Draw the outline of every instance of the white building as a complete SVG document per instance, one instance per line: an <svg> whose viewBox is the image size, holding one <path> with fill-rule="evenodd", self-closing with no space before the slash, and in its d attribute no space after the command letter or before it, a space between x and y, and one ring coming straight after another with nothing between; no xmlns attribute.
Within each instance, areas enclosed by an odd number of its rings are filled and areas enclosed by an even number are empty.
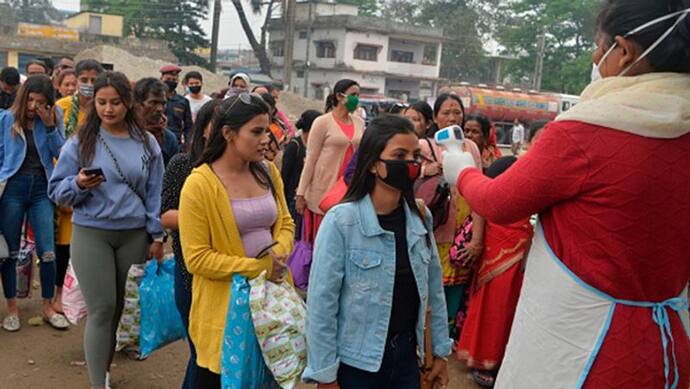
<svg viewBox="0 0 690 389"><path fill-rule="evenodd" d="M363 95L383 95L396 98L425 99L435 94L438 84L443 35L442 29L409 25L378 18L359 16L357 6L314 1L307 3L298 3L296 10L296 25L293 43L293 68L291 90L302 95L306 87L309 98L323 99L339 79L350 78L360 83ZM273 74L282 75L284 61L285 24L281 18L273 18L270 24L269 48L273 63Z"/></svg>

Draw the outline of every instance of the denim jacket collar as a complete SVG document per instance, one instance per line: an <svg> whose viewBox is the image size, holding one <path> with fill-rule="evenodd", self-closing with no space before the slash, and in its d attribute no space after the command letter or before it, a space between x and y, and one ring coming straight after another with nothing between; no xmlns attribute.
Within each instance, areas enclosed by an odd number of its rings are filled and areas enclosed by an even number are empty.
<svg viewBox="0 0 690 389"><path fill-rule="evenodd" d="M387 232L380 226L376 212L369 194L357 203L359 211L361 229L364 236L371 237L384 234ZM412 247L413 242L427 234L427 230L422 221L419 217L414 217L407 203L403 200L403 205L405 210L407 230L407 236L408 244Z"/></svg>

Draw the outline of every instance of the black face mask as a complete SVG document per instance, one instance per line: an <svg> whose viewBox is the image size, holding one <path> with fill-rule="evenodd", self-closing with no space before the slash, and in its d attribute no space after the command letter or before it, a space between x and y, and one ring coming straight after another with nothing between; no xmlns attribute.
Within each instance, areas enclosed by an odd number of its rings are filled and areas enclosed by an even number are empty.
<svg viewBox="0 0 690 389"><path fill-rule="evenodd" d="M421 164L415 160L379 160L385 163L387 172L387 176L380 179L386 184L403 192L404 192L413 188L414 183L420 175L421 171Z"/></svg>
<svg viewBox="0 0 690 389"><path fill-rule="evenodd" d="M177 81L167 80L164 82L169 89L169 92L175 92L178 85L178 83Z"/></svg>
<svg viewBox="0 0 690 389"><path fill-rule="evenodd" d="M200 92L202 88L201 86L190 86L189 89L192 94L196 94L200 93Z"/></svg>

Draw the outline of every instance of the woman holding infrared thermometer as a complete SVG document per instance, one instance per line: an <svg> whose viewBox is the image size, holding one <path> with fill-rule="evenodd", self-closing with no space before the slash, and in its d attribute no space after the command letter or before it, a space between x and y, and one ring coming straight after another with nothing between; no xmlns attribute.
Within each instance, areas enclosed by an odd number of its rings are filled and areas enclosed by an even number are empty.
<svg viewBox="0 0 690 389"><path fill-rule="evenodd" d="M538 212L539 221L529 255L522 289L505 357L495 385L499 388L549 388L556 387L599 388L687 388L690 383L690 349L687 290L690 273L690 203L690 172L687 162L690 139L690 0L607 0L599 16L592 82L584 91L579 104L547 126L529 152L498 178L491 180L469 166L467 156L449 150L444 157L444 173L478 213L497 223L512 223Z"/></svg>

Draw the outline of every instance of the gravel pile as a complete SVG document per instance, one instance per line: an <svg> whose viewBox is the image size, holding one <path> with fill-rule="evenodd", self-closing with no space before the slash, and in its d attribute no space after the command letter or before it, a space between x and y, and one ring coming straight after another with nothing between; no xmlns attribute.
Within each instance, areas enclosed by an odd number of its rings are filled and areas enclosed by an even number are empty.
<svg viewBox="0 0 690 389"><path fill-rule="evenodd" d="M134 55L117 47L103 45L82 51L76 56L75 61L90 58L105 63L113 64L115 70L125 73L132 80L137 80L146 77L160 77L159 68L168 63L163 61ZM302 96L287 92L283 92L280 97L278 105L288 116L291 120L295 121L303 111L310 109L323 110L324 102L306 99ZM180 66L183 70L181 76L190 71L197 71L202 74L204 81L203 92L210 95L227 87L228 78L211 72L198 66ZM177 91L182 94L183 90L180 86Z"/></svg>

